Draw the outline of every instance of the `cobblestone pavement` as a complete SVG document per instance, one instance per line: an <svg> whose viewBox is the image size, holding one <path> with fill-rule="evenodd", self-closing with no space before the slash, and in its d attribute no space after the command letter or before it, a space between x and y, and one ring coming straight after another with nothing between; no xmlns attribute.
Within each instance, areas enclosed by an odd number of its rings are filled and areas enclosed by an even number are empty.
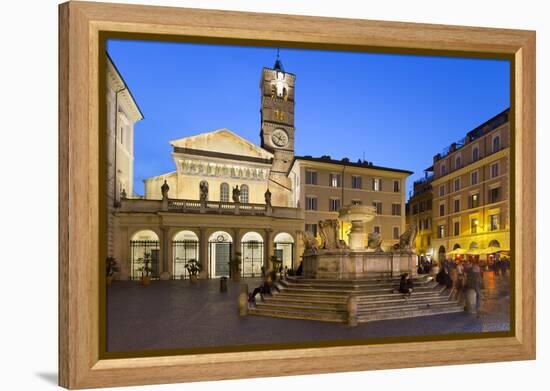
<svg viewBox="0 0 550 391"><path fill-rule="evenodd" d="M346 325L305 320L284 319L254 316L239 317L237 313L237 301L240 283L228 282L228 293L219 293L219 280L202 280L197 284L192 284L188 281L153 281L150 286L143 286L135 282L113 282L107 293L107 352L116 352L163 349L231 346L261 344L310 342L406 336L431 336L458 333L472 333L509 330L509 274L499 275L493 272L485 272L480 314L476 315L463 312L406 319L378 321L360 325L353 328ZM245 281L251 289L260 284L260 279Z"/></svg>

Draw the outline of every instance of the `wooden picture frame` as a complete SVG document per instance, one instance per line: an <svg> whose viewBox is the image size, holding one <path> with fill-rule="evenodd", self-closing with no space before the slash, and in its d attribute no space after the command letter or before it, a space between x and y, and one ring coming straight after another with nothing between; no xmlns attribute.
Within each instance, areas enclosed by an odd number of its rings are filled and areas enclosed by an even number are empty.
<svg viewBox="0 0 550 391"><path fill-rule="evenodd" d="M535 32L531 31L282 15L82 2L68 2L59 6L59 348L59 385L70 389L304 374L535 359L535 155ZM301 47L480 57L503 56L511 60L512 70L511 126L515 134L512 182L514 187L512 238L514 260L512 301L514 310L511 336L459 339L257 351L126 358L102 358L100 352L100 285L102 277L100 235L102 202L99 196L100 160L105 157L99 142L99 65L100 35L106 31L112 33L135 33L167 38L183 37L190 41L232 42Z"/></svg>

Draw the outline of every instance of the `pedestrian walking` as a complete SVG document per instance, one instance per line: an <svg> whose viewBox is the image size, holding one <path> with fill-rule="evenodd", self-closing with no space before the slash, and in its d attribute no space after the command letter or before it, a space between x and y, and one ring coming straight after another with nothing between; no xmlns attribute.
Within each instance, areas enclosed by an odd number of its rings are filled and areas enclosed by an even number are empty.
<svg viewBox="0 0 550 391"><path fill-rule="evenodd" d="M469 269L466 274L465 289L473 289L476 294L476 311L479 311L480 306L481 302L481 290L482 276L480 266L474 263Z"/></svg>

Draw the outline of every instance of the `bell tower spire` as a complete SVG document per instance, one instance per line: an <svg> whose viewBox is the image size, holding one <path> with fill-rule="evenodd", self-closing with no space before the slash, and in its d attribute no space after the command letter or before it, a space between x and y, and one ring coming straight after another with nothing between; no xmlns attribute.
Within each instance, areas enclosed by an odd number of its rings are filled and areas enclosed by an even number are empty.
<svg viewBox="0 0 550 391"><path fill-rule="evenodd" d="M295 131L294 122L294 108L295 104L294 99L295 75L285 71L280 56L280 52L277 48L277 56L273 68L263 67L260 83L261 97L261 128L260 135L262 148L274 153L274 160L272 168L272 172L286 175L294 157L294 135Z"/></svg>

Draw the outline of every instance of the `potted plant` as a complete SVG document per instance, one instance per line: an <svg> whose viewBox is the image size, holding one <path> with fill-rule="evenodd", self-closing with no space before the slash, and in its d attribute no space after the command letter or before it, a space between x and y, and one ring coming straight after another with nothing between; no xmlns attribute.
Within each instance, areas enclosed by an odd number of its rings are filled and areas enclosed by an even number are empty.
<svg viewBox="0 0 550 391"><path fill-rule="evenodd" d="M198 279L198 275L201 271L202 269L200 263L195 259L191 259L184 265L187 270L190 276L190 280L192 283L196 283Z"/></svg>
<svg viewBox="0 0 550 391"><path fill-rule="evenodd" d="M143 257L138 259L138 262L142 262L143 266L138 269L141 273L142 274L141 279L141 283L144 285L149 285L150 283L152 270L150 266L151 260L151 254L149 253L145 253Z"/></svg>
<svg viewBox="0 0 550 391"><path fill-rule="evenodd" d="M233 281L237 282L240 281L241 273L241 254L237 251L234 256L229 263L230 271Z"/></svg>
<svg viewBox="0 0 550 391"><path fill-rule="evenodd" d="M106 260L106 284L110 286L113 278L113 274L120 271L120 268L118 267L116 259L113 257L107 257Z"/></svg>

